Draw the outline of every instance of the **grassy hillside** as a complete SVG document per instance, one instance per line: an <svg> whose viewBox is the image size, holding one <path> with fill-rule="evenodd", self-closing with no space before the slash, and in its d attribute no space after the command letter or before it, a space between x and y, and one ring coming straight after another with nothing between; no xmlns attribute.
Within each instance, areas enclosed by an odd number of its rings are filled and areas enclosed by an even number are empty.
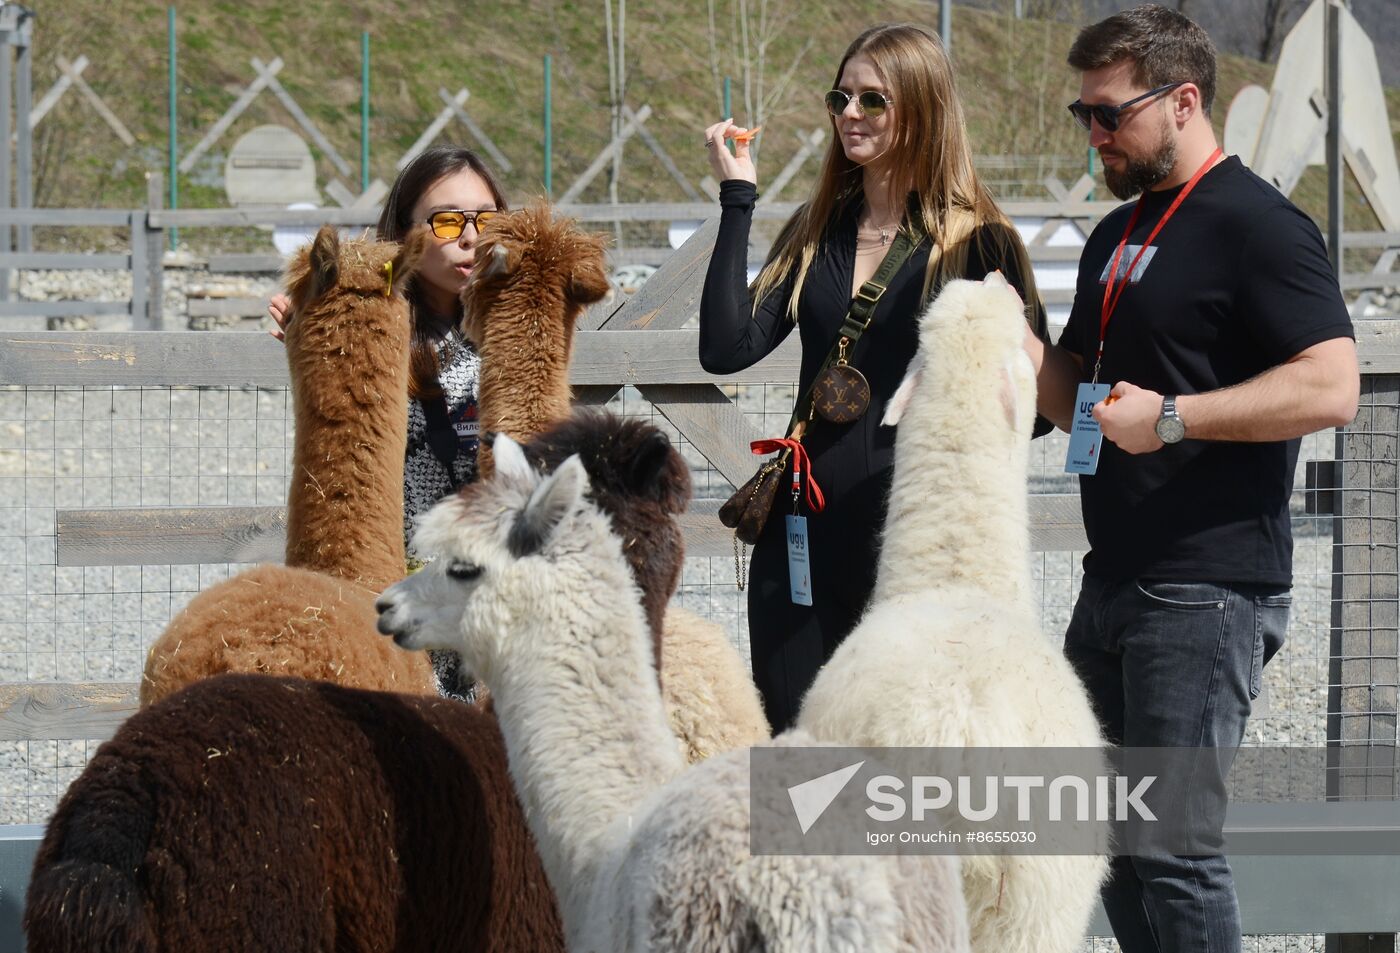
<svg viewBox="0 0 1400 953"><path fill-rule="evenodd" d="M395 162L441 108L438 89L470 88L467 110L516 166L506 181L514 199L542 193L542 55L554 56L554 191L562 193L608 141L608 78L602 0L517 0L508 4L461 0L422 0L402 8L368 0L204 0L177 4L179 47L179 141L182 154L196 143L254 77L248 58L284 58L280 80L355 170L348 185L358 186L360 33L369 30L372 44L371 174L391 181ZM37 0L35 98L58 76L54 56L91 58L85 77L137 136L137 147L126 149L72 89L36 130L36 199L43 206L130 206L144 203L144 169L166 167L166 6L141 0ZM1076 80L1062 61L1075 27L958 7L955 14L953 51L975 149L980 155L1062 156L1061 178L1071 179L1086 163L1086 141L1063 108L1076 94ZM707 5L696 0L656 0L627 9L626 100L635 108L651 104L649 128L692 182L707 174L700 130L721 111L720 75L734 75L734 112L745 121L734 0L715 0L717 57L712 57ZM911 19L936 27L937 5L921 0L824 4L769 0L776 18L788 17L767 48L766 88L772 90L793 62L792 78L765 117L767 154L760 171L773 176L795 148L794 133L826 123L820 100L846 43L862 25L880 19ZM217 182L227 151L241 134L262 122L295 123L270 92L264 91L180 187L181 206L220 206L227 200ZM682 192L639 142L628 146L619 192L622 201L677 200ZM1241 57L1222 60L1217 125L1236 90L1246 82L1268 84L1273 68ZM783 197L803 195L816 164L811 162ZM999 178L1037 181L1042 173L1031 165ZM584 201L607 198L605 174L583 195ZM337 173L330 162L317 156L321 184ZM1316 189L1306 183L1299 197L1309 208L1317 203ZM454 122L443 136L469 142L466 130ZM1392 115L1400 118L1400 97L1391 96Z"/></svg>

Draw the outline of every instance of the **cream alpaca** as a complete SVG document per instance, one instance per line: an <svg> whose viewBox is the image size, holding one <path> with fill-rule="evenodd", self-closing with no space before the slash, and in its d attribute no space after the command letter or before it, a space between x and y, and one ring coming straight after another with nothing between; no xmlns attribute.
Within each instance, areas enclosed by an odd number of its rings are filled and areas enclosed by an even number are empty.
<svg viewBox="0 0 1400 953"><path fill-rule="evenodd" d="M439 556L431 568L388 589L381 600L381 629L407 648L454 647L490 687L506 743L512 779L560 902L569 948L580 953L663 951L962 951L968 944L955 860L949 858L753 857L748 854L747 751L723 754L687 770L671 738L651 656L640 592L606 517L584 496L589 482L581 462L572 457L547 478L537 475L512 440L496 440L497 477L437 506L425 519L414 544Z"/></svg>
<svg viewBox="0 0 1400 953"><path fill-rule="evenodd" d="M921 320L919 350L884 419L899 424L894 475L874 596L865 616L818 676L803 702L797 725L826 741L859 746L1016 747L1098 746L1101 735L1083 687L1060 651L1043 636L1030 592L1026 481L1035 392L1033 369L1020 347L1025 328L1021 301L998 272L981 282L951 281ZM963 876L974 949L982 953L1066 953L1079 948L1106 865L1098 856L981 856L964 857Z"/></svg>
<svg viewBox="0 0 1400 953"><path fill-rule="evenodd" d="M144 706L201 678L224 672L266 673L327 680L351 687L424 693L435 690L427 655L388 652L375 631L374 594L403 575L402 488L407 412L409 320L401 289L416 270L426 239L417 233L403 245L362 241L341 243L334 228L326 226L288 268L293 316L287 328L286 348L296 412L296 431L289 503L286 565L261 565L199 593L162 633L150 650L139 693Z"/></svg>

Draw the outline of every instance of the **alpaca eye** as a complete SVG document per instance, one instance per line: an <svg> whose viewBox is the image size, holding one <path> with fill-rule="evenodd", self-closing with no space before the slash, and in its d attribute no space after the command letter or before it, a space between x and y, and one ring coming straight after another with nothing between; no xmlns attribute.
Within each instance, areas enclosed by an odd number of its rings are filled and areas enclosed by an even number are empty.
<svg viewBox="0 0 1400 953"><path fill-rule="evenodd" d="M480 577L483 568L474 564L458 560L453 560L446 566L446 573L450 578L460 581L470 581Z"/></svg>

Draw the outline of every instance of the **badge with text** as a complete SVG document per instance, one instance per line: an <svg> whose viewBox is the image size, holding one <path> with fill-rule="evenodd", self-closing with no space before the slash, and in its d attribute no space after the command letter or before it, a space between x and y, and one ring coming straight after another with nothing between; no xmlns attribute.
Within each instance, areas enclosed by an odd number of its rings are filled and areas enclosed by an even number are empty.
<svg viewBox="0 0 1400 953"><path fill-rule="evenodd" d="M1097 469L1103 435L1100 425L1092 416L1092 407L1109 395L1112 386L1105 384L1081 383L1078 387L1065 466L1066 472L1093 476Z"/></svg>
<svg viewBox="0 0 1400 953"><path fill-rule="evenodd" d="M796 605L813 606L807 528L807 521L805 517L793 515L786 515L786 540L790 580L791 601Z"/></svg>

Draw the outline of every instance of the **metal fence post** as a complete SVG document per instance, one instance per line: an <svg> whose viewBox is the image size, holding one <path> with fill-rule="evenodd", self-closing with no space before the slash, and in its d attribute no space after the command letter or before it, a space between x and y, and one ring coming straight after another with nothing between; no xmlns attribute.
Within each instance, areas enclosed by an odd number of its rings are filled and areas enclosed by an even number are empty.
<svg viewBox="0 0 1400 953"><path fill-rule="evenodd" d="M144 275L137 273L134 266L136 257L133 253L133 284L139 281L146 282L145 304L146 308L145 323L150 330L164 330L163 309L163 260L165 249L165 238L164 229L151 227L151 213L161 210L163 197L163 175L158 171L147 172L147 207L143 219L144 233L141 237L146 249L144 258L147 271ZM138 239L133 225L133 248Z"/></svg>
<svg viewBox="0 0 1400 953"><path fill-rule="evenodd" d="M142 210L133 210L129 218L131 291L129 304L133 330L151 330L148 303L149 281L149 270L147 260L149 250L146 233L147 213Z"/></svg>

